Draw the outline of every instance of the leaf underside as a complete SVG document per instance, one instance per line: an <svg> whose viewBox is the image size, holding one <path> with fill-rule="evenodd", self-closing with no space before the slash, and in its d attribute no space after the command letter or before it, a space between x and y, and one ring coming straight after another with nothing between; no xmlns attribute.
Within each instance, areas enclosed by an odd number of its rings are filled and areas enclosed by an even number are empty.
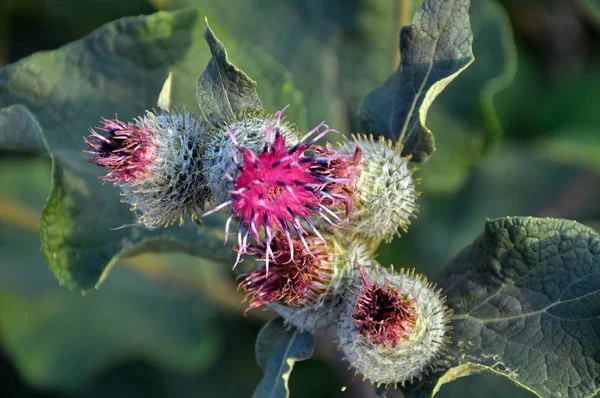
<svg viewBox="0 0 600 398"><path fill-rule="evenodd" d="M431 104L440 92L462 71L473 61L472 44L472 35L469 18L469 0L425 0L421 8L414 17L413 24L402 28L400 35L401 62L395 73L391 75L384 85L374 90L363 99L359 109L359 118L364 132L382 136L396 141L398 146L403 145L402 154L411 156L413 161L422 162L435 151L433 135L425 125L427 112Z"/></svg>
<svg viewBox="0 0 600 398"><path fill-rule="evenodd" d="M284 398L289 396L288 381L295 362L308 359L313 355L315 341L313 335L308 332L301 332L296 328L292 326L287 327L281 317L276 317L264 326L257 337L256 346L256 356L257 362L264 374L263 378L254 393L253 397L260 398Z"/></svg>
<svg viewBox="0 0 600 398"><path fill-rule="evenodd" d="M499 144L503 133L495 108L495 96L512 83L516 69L516 51L509 18L503 7L495 0L480 0L472 3L469 12L473 37L473 53L476 60L450 84L436 99L428 112L427 125L430 130L436 133L435 138L436 147L442 149L429 159L427 167L423 167L420 172L423 183L422 188L424 192L445 193L456 192L466 181L474 166L491 153Z"/></svg>

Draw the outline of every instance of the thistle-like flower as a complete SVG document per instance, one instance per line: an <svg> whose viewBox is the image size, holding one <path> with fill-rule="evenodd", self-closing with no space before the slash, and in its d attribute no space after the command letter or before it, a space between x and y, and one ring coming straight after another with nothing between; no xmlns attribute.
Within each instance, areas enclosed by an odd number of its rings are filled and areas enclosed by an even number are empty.
<svg viewBox="0 0 600 398"><path fill-rule="evenodd" d="M92 129L90 137L86 140L91 156L89 161L109 169L108 174L101 178L119 185L124 195L124 201L132 205L132 209L136 211L138 221L148 228L154 228L159 225L167 225L175 221L182 223L185 215L190 215L193 219L197 219L197 213L203 209L205 201L211 196L202 172L203 144L206 140L207 127L196 119L194 115L187 112L170 113L164 112L156 114L148 112L134 122L125 123L118 120L103 120L102 125L96 129L108 133L106 137Z"/></svg>
<svg viewBox="0 0 600 398"><path fill-rule="evenodd" d="M100 125L94 129L90 129L91 135L84 140L90 149L85 152L91 155L88 161L109 169L107 175L101 178L106 181L118 183L123 182L131 182L143 179L149 166L156 157L156 153L153 133L143 126L139 126L131 122L126 123L117 119L111 120L103 118ZM106 132L107 136L101 135L98 131Z"/></svg>
<svg viewBox="0 0 600 398"><path fill-rule="evenodd" d="M299 239L293 240L290 245L282 235L278 234L272 240L269 247L264 243L251 244L248 248L247 253L256 257L257 261L266 263L269 252L275 264L268 269L264 266L241 275L241 282L239 286L246 292L246 299L250 302L249 307L254 308L270 303L279 302L291 307L298 308L316 303L322 295L326 294L333 278L337 272L335 254L329 250L325 241L315 236L310 236L303 238L307 248Z"/></svg>
<svg viewBox="0 0 600 398"><path fill-rule="evenodd" d="M282 111L273 115L251 115L223 126L212 134L206 147L204 167L204 173L213 198L216 203L223 203L231 198L231 192L234 188L234 181L239 176L240 171L234 159L241 156L236 146L259 154L266 145L273 145L275 137L274 130L277 129L286 140L286 145L296 145L300 137L291 124L286 123ZM225 178L228 174L232 179Z"/></svg>
<svg viewBox="0 0 600 398"><path fill-rule="evenodd" d="M345 353L345 358L356 371L375 384L405 383L421 377L439 356L444 352L447 341L446 333L448 329L449 313L439 292L423 277L411 272L402 271L398 274L375 268L365 268L355 282L358 286L351 288L345 310L338 323L338 340L340 348Z"/></svg>
<svg viewBox="0 0 600 398"><path fill-rule="evenodd" d="M221 179L218 185L222 188L224 179L228 179L232 186L228 199L204 215L208 215L230 205L231 213L226 225L227 236L230 222L235 217L239 217L238 242L240 255L246 252L249 237L259 242L264 234L266 242L266 263L275 259L269 251L271 241L277 231L283 234L292 248L292 233L304 243L304 234L311 233L325 241L310 218L317 216L333 226L344 221L334 210L339 206L345 206L347 214L353 209L353 186L357 178L356 168L352 165L360 160L360 150L355 150L351 156L338 154L330 148L317 146L315 142L333 130L323 123L312 130L300 140L292 139L293 145L288 145L289 132L282 128L282 110L277 115L275 123L265 125L262 151L256 151L246 146L244 141L238 141L237 137L248 134L235 131L235 126L230 126L228 133L232 163L227 170L221 170ZM213 162L209 166L212 179L217 168ZM221 196L220 190L213 189L214 196ZM237 171L232 176L233 166Z"/></svg>
<svg viewBox="0 0 600 398"><path fill-rule="evenodd" d="M409 165L409 158L401 156L401 152L389 141L385 141L381 136L376 142L372 137L363 136L348 141L338 150L343 153L350 154L354 152L356 145L362 149L362 160L360 164L360 176L355 188L354 210L350 216L348 226L345 230L351 233L370 238L390 240L398 233L398 229L406 230L417 208L415 201L418 195L415 189L415 181L412 176L413 172Z"/></svg>

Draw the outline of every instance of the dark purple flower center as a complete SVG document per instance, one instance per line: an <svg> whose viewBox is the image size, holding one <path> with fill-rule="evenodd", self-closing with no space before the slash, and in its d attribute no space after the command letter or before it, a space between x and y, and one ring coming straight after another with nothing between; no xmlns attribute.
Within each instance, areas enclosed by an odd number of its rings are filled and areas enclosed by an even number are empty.
<svg viewBox="0 0 600 398"><path fill-rule="evenodd" d="M389 284L383 285L371 284L366 277L362 268L364 285L358 297L354 310L353 317L360 333L368 337L372 343L394 347L405 337L411 333L417 321L417 315L415 311L414 300L407 295L402 293L397 289L392 288Z"/></svg>

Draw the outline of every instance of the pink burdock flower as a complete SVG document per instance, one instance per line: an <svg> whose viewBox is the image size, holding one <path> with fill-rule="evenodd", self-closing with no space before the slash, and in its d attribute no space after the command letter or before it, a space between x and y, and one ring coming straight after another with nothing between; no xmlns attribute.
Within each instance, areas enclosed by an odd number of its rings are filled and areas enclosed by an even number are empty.
<svg viewBox="0 0 600 398"><path fill-rule="evenodd" d="M258 261L265 261L270 254L275 263L268 269L264 267L246 273L239 276L242 280L238 286L246 292L246 298L250 303L249 308L255 308L265 304L277 302L296 308L315 304L322 295L326 293L336 271L334 265L335 256L328 249L326 244L321 238L314 236L305 237L303 244L297 238L289 244L281 234L277 234L271 241L268 247L265 243L251 244L247 249L247 253L256 256Z"/></svg>
<svg viewBox="0 0 600 398"><path fill-rule="evenodd" d="M355 156L338 154L329 148L319 146L314 143L333 130L323 123L312 130L294 145L288 148L286 136L280 132L280 122L283 111L279 111L275 124L268 124L264 131L265 137L263 150L257 153L238 142L234 131L229 131L230 141L241 155L240 160L235 150L230 149L237 171L236 176L232 177L228 170L223 173L233 184L229 199L204 215L208 215L227 206L232 206L231 215L226 225L227 233L232 218L239 217L238 240L240 256L247 250L249 235L258 243L264 233L266 240L266 261L268 270L268 262L274 258L269 251L270 243L276 231L280 231L287 237L288 243L292 248L292 232L302 240L307 229L322 239L321 235L311 220L312 216L317 216L334 226L344 222L335 210L342 203L346 208L346 214L351 211L354 192L353 188L357 177L355 162L360 159L360 150L356 150ZM304 242L304 246L309 252L308 247Z"/></svg>
<svg viewBox="0 0 600 398"><path fill-rule="evenodd" d="M102 124L94 129L90 129L91 135L85 140L90 150L85 152L92 155L89 160L98 165L110 169L107 175L102 177L105 181L114 182L130 182L143 177L149 166L156 157L153 135L147 130L132 123L125 123L115 118L114 120L102 119ZM101 135L96 130L107 132L108 136Z"/></svg>
<svg viewBox="0 0 600 398"><path fill-rule="evenodd" d="M355 322L359 332L366 336L374 344L381 344L394 348L403 338L411 333L417 321L418 316L415 311L415 300L402 293L399 288L395 289L389 285L389 281L384 285L370 282L363 268L359 266L364 286L358 296L352 317Z"/></svg>
<svg viewBox="0 0 600 398"><path fill-rule="evenodd" d="M90 156L89 161L108 169L108 174L101 179L117 184L123 193L122 201L130 204L138 222L150 229L160 226L167 226L175 222L182 224L187 215L197 222L199 213L204 210L204 204L211 196L203 172L204 152L209 131L209 127L190 113L185 111L170 112L162 111L155 113L148 111L144 115L128 123L117 120L103 119L101 126L96 128L86 142L90 150L86 151ZM105 137L96 130L107 133Z"/></svg>

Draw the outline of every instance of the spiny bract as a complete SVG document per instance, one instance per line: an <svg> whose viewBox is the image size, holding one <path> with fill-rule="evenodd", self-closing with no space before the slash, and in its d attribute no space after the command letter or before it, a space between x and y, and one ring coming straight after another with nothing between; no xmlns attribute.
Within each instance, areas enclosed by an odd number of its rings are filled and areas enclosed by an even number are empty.
<svg viewBox="0 0 600 398"><path fill-rule="evenodd" d="M287 243L285 236L279 233L272 240L268 246L264 243L252 244L248 247L247 254L251 255L264 266L241 275L242 280L239 286L246 292L246 298L250 303L249 307L253 308L277 301L296 308L315 303L327 291L330 284L337 272L335 251L328 250L328 243L315 235L303 237L302 241L297 238ZM272 255L273 263L270 267L266 267L267 259Z"/></svg>
<svg viewBox="0 0 600 398"><path fill-rule="evenodd" d="M360 165L360 176L356 187L354 203L355 207L349 219L349 225L344 229L347 233L360 235L369 238L391 240L399 229L406 231L412 217L417 207L415 203L418 194L415 190L415 181L412 176L413 171L409 165L409 158L401 156L401 151L394 147L391 141L386 141L381 137L375 141L372 136L356 136L342 144L340 152L348 154L354 152L357 145L362 149L362 159Z"/></svg>

